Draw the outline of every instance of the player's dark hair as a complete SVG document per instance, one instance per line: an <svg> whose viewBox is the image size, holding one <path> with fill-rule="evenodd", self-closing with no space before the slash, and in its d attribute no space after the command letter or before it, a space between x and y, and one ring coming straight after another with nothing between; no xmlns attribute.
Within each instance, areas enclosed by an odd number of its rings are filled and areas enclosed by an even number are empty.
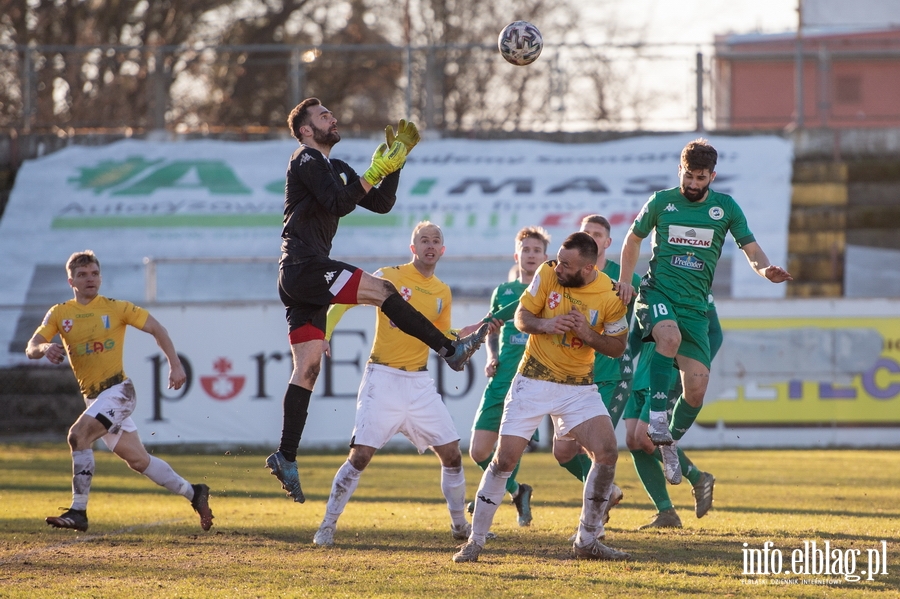
<svg viewBox="0 0 900 599"><path fill-rule="evenodd" d="M585 259L591 264L595 264L598 256L598 247L596 241L588 234L580 231L571 234L562 242L562 248L570 250L573 249L577 250L580 256Z"/></svg>
<svg viewBox="0 0 900 599"><path fill-rule="evenodd" d="M288 117L287 122L291 131L292 136L300 142L301 136L299 129L303 126L308 125L310 121L309 111L309 107L321 105L319 98L307 98L294 107Z"/></svg>
<svg viewBox="0 0 900 599"><path fill-rule="evenodd" d="M710 145L707 139L703 138L698 138L688 143L683 149L681 155L681 167L689 171L707 170L711 173L714 172L717 162L717 152L714 147Z"/></svg>
<svg viewBox="0 0 900 599"><path fill-rule="evenodd" d="M581 225L583 226L588 223L598 224L602 226L606 229L608 234L612 233L611 232L611 226L608 220L604 216L597 214L594 214L586 216L582 219Z"/></svg>
<svg viewBox="0 0 900 599"><path fill-rule="evenodd" d="M538 226L528 226L519 231L516 236L516 241L517 247L524 239L531 238L535 239L543 243L544 252L546 253L551 237L549 233L542 227Z"/></svg>
<svg viewBox="0 0 900 599"><path fill-rule="evenodd" d="M75 270L80 267L84 267L95 263L99 269L100 263L93 251L90 249L74 253L70 256L66 263L66 269L70 278L74 278Z"/></svg>

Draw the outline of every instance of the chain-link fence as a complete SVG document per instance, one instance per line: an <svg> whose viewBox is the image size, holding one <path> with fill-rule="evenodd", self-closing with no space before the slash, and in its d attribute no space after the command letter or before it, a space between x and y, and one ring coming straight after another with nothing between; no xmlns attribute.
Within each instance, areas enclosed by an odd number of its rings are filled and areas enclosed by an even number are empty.
<svg viewBox="0 0 900 599"><path fill-rule="evenodd" d="M445 132L522 131L675 130L702 128L702 119L711 117L707 60L692 47L679 45L595 46L582 44L546 46L538 61L526 67L509 66L492 45L455 45L416 47L379 45L302 46L272 45L169 46L147 47L115 46L0 46L0 127L26 132L144 131L165 130L178 134L228 132L287 135L285 120L290 109L306 96L319 96L337 115L345 132L379 131L389 119L414 118L428 130Z"/></svg>

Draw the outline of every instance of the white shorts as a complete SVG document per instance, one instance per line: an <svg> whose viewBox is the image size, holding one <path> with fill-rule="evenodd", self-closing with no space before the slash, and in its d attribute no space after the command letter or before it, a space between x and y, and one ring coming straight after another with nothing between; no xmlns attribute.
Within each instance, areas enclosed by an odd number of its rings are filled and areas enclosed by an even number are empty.
<svg viewBox="0 0 900 599"><path fill-rule="evenodd" d="M136 406L136 394L132 381L126 377L124 381L105 390L93 399L85 398L86 409L84 414L94 417L102 416L99 420L105 419L111 423L107 433L102 438L109 449L113 451L123 432L134 432L138 430L131 416Z"/></svg>
<svg viewBox="0 0 900 599"><path fill-rule="evenodd" d="M377 364L367 364L359 389L355 424L350 444L381 448L398 432L404 434L421 454L429 447L444 445L460 439L450 414L437 391L433 380L427 372L408 372Z"/></svg>
<svg viewBox="0 0 900 599"><path fill-rule="evenodd" d="M574 427L592 418L599 416L609 416L596 385L570 385L528 378L517 372L512 382L505 404L499 432L500 435L511 435L529 439L545 415L550 415L557 439L566 437Z"/></svg>

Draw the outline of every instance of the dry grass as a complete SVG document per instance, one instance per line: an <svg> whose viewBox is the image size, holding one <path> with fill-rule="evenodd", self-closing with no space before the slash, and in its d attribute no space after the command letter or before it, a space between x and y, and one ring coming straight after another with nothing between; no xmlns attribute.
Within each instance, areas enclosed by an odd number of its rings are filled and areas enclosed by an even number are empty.
<svg viewBox="0 0 900 599"><path fill-rule="evenodd" d="M627 494L608 527L608 544L633 554L629 563L596 563L573 560L566 540L577 525L581 486L547 454L526 454L519 478L535 487L533 527L517 528L514 508L506 503L498 512L493 529L498 534L475 564L453 564L450 559L457 543L449 535L449 520L439 487L439 466L435 457L384 453L375 457L339 524L334 549L316 549L310 542L321 518L333 474L345 458L341 455L301 455L300 462L307 502L301 506L286 499L275 480L263 466L264 454L161 455L189 480L209 483L216 520L212 531L203 534L188 504L130 471L112 455L99 451L89 512L91 527L87 534L49 529L42 520L68 504L71 466L64 446L6 445L0 453L0 597L629 597L729 596L746 597L900 597L900 451L690 451L695 463L717 476L714 510L701 521L694 518L689 485L669 488L686 528L672 531L635 531L655 512L638 482L628 454L622 453L617 480ZM742 543L758 549L769 540L785 554L785 564L790 566L790 552L808 540L829 541L834 548L863 550L857 570L865 569L866 551L887 540L888 574L849 583L840 576L743 576ZM481 471L467 463L468 496L474 495ZM841 582L837 585L773 584L774 579Z"/></svg>

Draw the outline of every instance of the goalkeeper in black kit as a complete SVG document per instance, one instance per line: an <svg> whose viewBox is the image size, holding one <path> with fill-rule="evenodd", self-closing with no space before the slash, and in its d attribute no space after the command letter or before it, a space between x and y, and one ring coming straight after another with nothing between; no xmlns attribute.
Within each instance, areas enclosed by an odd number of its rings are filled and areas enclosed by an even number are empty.
<svg viewBox="0 0 900 599"><path fill-rule="evenodd" d="M284 220L278 282L279 293L286 310L293 363L293 369L284 400L283 429L279 449L267 458L266 465L279 480L289 496L301 503L305 501L296 464L296 454L305 425L312 391L320 369L321 356L327 345L325 341L326 313L331 304L364 304L377 306L401 331L420 340L440 355L453 370L461 371L471 356L481 345L489 329L488 323L470 335L459 339L449 339L424 316L408 304L389 281L369 275L355 266L329 258L340 219L358 206L377 213L388 213L395 204L400 172L408 154L420 139L415 123L400 120L396 136L391 126L386 127L386 141L377 148L368 169L360 176L344 161L329 158L330 151L340 140L335 116L315 98L308 98L294 108L287 119L291 132L301 145L291 156L286 175Z"/></svg>

